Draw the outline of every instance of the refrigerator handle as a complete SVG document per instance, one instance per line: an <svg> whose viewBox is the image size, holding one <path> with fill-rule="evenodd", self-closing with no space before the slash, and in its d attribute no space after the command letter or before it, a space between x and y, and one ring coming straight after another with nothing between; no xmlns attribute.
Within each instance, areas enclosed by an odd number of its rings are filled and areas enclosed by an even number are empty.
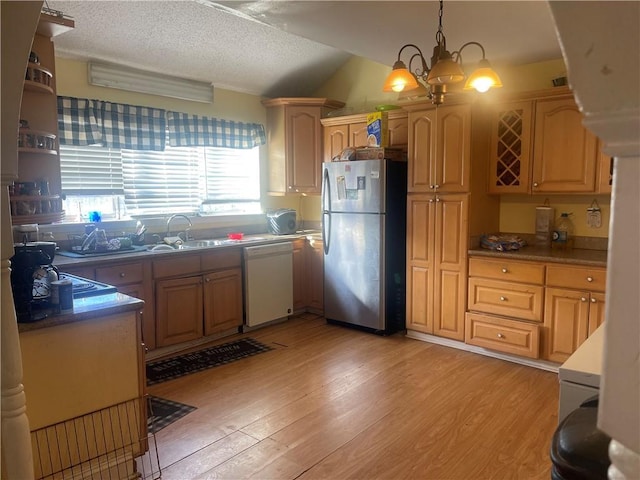
<svg viewBox="0 0 640 480"><path fill-rule="evenodd" d="M328 254L329 248L329 236L331 224L331 216L330 212L331 200L331 193L329 173L327 168L324 168L323 177L323 191L322 200L323 204L322 235L324 254Z"/></svg>

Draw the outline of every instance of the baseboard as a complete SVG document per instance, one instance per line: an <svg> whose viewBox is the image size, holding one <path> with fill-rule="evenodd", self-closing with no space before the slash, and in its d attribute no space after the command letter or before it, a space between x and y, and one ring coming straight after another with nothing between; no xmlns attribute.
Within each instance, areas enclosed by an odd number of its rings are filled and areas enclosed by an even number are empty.
<svg viewBox="0 0 640 480"><path fill-rule="evenodd" d="M531 359L525 357L521 357L490 350L484 348L466 344L466 343L411 330L407 330L406 336L410 338L470 352L519 364L548 371L552 372L557 374L560 365L556 363L543 360Z"/></svg>

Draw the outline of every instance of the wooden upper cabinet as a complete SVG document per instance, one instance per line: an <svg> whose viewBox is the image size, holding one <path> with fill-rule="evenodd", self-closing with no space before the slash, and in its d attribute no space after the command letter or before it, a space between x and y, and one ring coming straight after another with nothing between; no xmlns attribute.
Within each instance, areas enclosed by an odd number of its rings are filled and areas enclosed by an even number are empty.
<svg viewBox="0 0 640 480"><path fill-rule="evenodd" d="M531 156L531 135L533 112L533 102L529 101L506 103L495 108L492 124L491 147L489 161L489 179L488 192L493 193L527 193L529 189L529 175Z"/></svg>
<svg viewBox="0 0 640 480"><path fill-rule="evenodd" d="M366 118L367 114L352 115L326 118L322 118L324 146L323 161L328 162L334 157L339 154L345 149L349 147L367 147L367 125ZM406 149L408 140L407 112L401 110L391 110L388 114L389 147Z"/></svg>
<svg viewBox="0 0 640 480"><path fill-rule="evenodd" d="M366 146L367 130L365 121L346 124L332 125L323 126L323 137L324 141L323 154L323 162L330 162L332 158L338 155L345 149L349 147Z"/></svg>
<svg viewBox="0 0 640 480"><path fill-rule="evenodd" d="M606 189L601 190L595 182L600 164L597 138L582 125L582 115L572 97L564 95L552 97L502 103L495 108L492 125L488 191L492 193L607 193Z"/></svg>
<svg viewBox="0 0 640 480"><path fill-rule="evenodd" d="M597 144L597 137L588 131L582 124L582 115L572 98L567 99L539 100L536 105L534 149L532 183L532 193L573 192L593 192L595 188L595 169L598 155Z"/></svg>
<svg viewBox="0 0 640 480"><path fill-rule="evenodd" d="M452 193L469 191L471 146L471 108L467 105L456 105L411 112L409 116L409 130L408 135L409 147L408 192L431 192Z"/></svg>
<svg viewBox="0 0 640 480"><path fill-rule="evenodd" d="M613 173L614 159L610 156L601 152L600 151L598 162L597 191L597 193L606 194L610 194L612 191Z"/></svg>
<svg viewBox="0 0 640 480"><path fill-rule="evenodd" d="M333 109L342 107L344 103L322 98L279 98L263 101L263 105L267 108L267 138L269 170L269 193L280 195L290 193L321 193L321 164L323 160L323 140L320 119Z"/></svg>

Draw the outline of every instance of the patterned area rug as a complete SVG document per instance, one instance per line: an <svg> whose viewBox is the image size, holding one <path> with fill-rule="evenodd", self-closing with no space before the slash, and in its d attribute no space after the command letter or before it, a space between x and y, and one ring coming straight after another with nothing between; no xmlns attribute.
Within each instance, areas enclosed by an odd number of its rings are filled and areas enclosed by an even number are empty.
<svg viewBox="0 0 640 480"><path fill-rule="evenodd" d="M148 396L149 405L147 423L149 432L154 434L180 418L195 410L195 407L165 399L153 396Z"/></svg>
<svg viewBox="0 0 640 480"><path fill-rule="evenodd" d="M251 338L245 338L239 340L211 347L206 349L159 361L146 364L147 385L152 385L217 366L222 365L273 349Z"/></svg>

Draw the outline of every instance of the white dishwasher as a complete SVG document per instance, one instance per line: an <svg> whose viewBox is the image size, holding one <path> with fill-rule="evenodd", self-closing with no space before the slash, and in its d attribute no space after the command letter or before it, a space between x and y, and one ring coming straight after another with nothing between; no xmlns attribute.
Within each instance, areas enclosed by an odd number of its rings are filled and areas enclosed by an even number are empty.
<svg viewBox="0 0 640 480"><path fill-rule="evenodd" d="M248 247L244 247L245 315L245 326L251 328L276 320L285 318L293 312L293 249L291 241L266 245Z"/></svg>

